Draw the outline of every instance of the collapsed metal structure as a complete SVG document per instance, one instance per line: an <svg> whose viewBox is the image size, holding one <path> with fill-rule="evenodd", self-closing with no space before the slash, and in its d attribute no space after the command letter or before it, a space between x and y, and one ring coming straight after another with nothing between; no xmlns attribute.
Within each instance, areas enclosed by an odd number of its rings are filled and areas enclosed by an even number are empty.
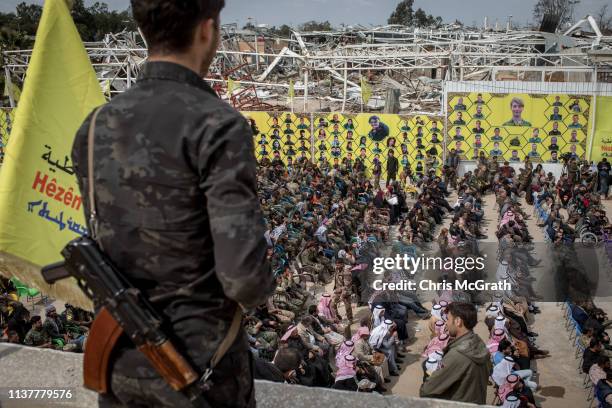
<svg viewBox="0 0 612 408"><path fill-rule="evenodd" d="M445 81L492 81L612 83L612 36L603 36L592 17L586 17L564 33L558 34L537 31L501 30L485 27L477 29L451 25L438 29L421 29L393 25L373 28L349 27L339 31L321 32L293 32L289 38L281 38L265 29L241 30L235 25L223 26L223 39L208 79L220 95L231 98L231 104L242 110L342 111L348 112L380 110L384 108L388 89L399 91L399 113L442 113ZM85 45L100 82L108 97L121 92L133 85L147 56L146 46L140 35L134 31L106 35L104 41ZM8 83L15 82L19 85L23 82L32 50L3 51L5 77ZM361 96L361 78L365 78L373 87L373 96L364 107ZM227 90L228 77L239 86L230 94ZM294 97L288 100L289 87L294 89ZM11 107L16 105L14 99L9 95Z"/></svg>

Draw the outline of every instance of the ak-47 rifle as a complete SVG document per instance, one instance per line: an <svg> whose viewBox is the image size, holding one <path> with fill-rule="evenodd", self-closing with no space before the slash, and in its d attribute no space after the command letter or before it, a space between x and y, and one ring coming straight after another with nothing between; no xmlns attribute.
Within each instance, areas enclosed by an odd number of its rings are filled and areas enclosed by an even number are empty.
<svg viewBox="0 0 612 408"><path fill-rule="evenodd" d="M42 269L42 275L47 283L52 284L57 281L71 276L75 278L83 291L98 305L102 306L97 315L88 337L84 361L84 383L86 387L100 393L108 393L109 383L108 362L112 351L120 336L125 333L135 345L149 360L152 365L174 390L183 391L198 380L199 376L186 360L176 350L168 338L161 329L162 320L157 313L141 294L140 290L132 286L99 248L95 241L87 237L80 237L70 242L61 252L66 261L47 266Z"/></svg>

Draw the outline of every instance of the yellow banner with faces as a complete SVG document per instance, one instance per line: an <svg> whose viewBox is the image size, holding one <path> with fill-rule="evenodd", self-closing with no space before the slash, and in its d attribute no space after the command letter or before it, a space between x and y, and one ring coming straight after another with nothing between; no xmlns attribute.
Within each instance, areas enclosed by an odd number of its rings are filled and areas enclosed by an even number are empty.
<svg viewBox="0 0 612 408"><path fill-rule="evenodd" d="M376 160L382 164L382 175L386 177L386 165L387 159L391 153L398 159L400 171L405 168L410 168L413 173L422 174L429 168L434 168L437 172L442 166L444 129L441 117L423 115L409 116L390 114L346 114L334 113L312 114L293 114L289 112L242 112L250 120L254 133L255 156L259 162L265 157L271 160L277 156L285 163L303 160L319 163L326 161L332 165L354 164L356 160L362 160L370 176Z"/></svg>
<svg viewBox="0 0 612 408"><path fill-rule="evenodd" d="M448 117L447 150L456 149L464 159L472 160L483 154L487 157L493 156L512 162L522 162L528 155L533 162L562 163L561 156L565 154L580 159L584 159L589 128L590 97L581 95L551 94L553 95L527 94L459 93L448 93Z"/></svg>

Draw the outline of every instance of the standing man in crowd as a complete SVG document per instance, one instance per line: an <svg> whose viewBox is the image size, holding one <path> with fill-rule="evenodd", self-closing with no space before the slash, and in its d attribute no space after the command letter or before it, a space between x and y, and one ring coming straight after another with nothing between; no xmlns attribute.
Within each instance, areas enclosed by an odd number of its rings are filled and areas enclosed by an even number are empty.
<svg viewBox="0 0 612 408"><path fill-rule="evenodd" d="M337 316L341 316L338 312L338 304L342 301L344 305L346 318L349 324L351 325L353 318L351 302L352 292L352 279L351 266L343 261L339 257L336 261L336 265L334 281L334 295L332 301L332 306L334 309Z"/></svg>
<svg viewBox="0 0 612 408"><path fill-rule="evenodd" d="M603 158L597 165L599 187L598 192L602 195L607 199L608 197L609 183L611 172L611 166L607 159L608 158Z"/></svg>
<svg viewBox="0 0 612 408"><path fill-rule="evenodd" d="M265 229L257 192L252 130L242 115L220 99L203 79L216 53L220 40L220 13L225 0L131 0L133 15L148 45L149 57L136 84L86 119L75 137L72 155L88 220L92 209L88 194L88 165L93 166L94 194L98 220L97 241L111 261L149 300L164 321L162 326L178 351L201 377L229 331L233 318L240 318L241 307L252 308L265 302L275 285L266 256ZM100 396L100 407L124 406L187 407L195 404L182 393L173 390L129 340L125 338L119 341L112 358L111 393ZM252 360L244 330L240 327L229 349L215 367L210 378L211 387L195 405L218 407L255 407ZM88 163L88 129L94 117L93 163Z"/></svg>
<svg viewBox="0 0 612 408"><path fill-rule="evenodd" d="M397 175L399 168L399 163L398 159L394 155L394 150L390 148L386 165L387 175L387 180L386 185L388 186L391 181L396 181Z"/></svg>
<svg viewBox="0 0 612 408"><path fill-rule="evenodd" d="M452 148L450 153L446 159L446 166L448 167L447 176L449 180L445 180L447 186L449 185L449 181L453 189L456 189L457 172L460 161L460 157L455 148Z"/></svg>
<svg viewBox="0 0 612 408"><path fill-rule="evenodd" d="M372 174L374 178L374 187L377 191L380 187L380 179L382 172L382 165L379 158L378 159L378 155L376 155L373 161Z"/></svg>
<svg viewBox="0 0 612 408"><path fill-rule="evenodd" d="M440 363L441 367L431 375L421 387L420 396L425 397L481 404L485 404L486 400L488 380L491 369L490 357L485 344L473 330L477 322L477 312L475 306L469 303L453 302L447 308L447 327L452 340L445 349L445 354Z"/></svg>

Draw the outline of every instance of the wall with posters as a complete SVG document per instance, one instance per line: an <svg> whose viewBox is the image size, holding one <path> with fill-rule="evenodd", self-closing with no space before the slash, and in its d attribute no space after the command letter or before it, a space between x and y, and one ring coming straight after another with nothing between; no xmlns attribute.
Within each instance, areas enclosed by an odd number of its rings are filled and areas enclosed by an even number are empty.
<svg viewBox="0 0 612 408"><path fill-rule="evenodd" d="M608 162L612 161L612 96L598 96L596 103L596 126L593 138L593 144L590 159L597 163L606 157Z"/></svg>
<svg viewBox="0 0 612 408"><path fill-rule="evenodd" d="M409 166L413 172L423 172L428 165L439 170L443 164L444 134L442 118L422 115L410 116L387 114L294 114L287 112L242 112L248 118L254 120L259 132L254 139L256 157L259 162L265 155L271 159L277 154L285 163L290 159L293 161L302 158L318 163L326 158L332 165L336 163L341 164L344 159L354 161L358 156L363 159L370 174L375 160L380 160L383 168L383 177L386 173L386 163L390 150L397 157L401 168Z"/></svg>
<svg viewBox="0 0 612 408"><path fill-rule="evenodd" d="M487 157L495 155L511 162L522 162L527 155L533 162L561 163L561 157L565 152L584 160L590 128L590 96L561 94L491 93L470 93L449 93L447 99L448 127L446 147L449 151L454 148L461 153L463 159L474 160L483 150Z"/></svg>

